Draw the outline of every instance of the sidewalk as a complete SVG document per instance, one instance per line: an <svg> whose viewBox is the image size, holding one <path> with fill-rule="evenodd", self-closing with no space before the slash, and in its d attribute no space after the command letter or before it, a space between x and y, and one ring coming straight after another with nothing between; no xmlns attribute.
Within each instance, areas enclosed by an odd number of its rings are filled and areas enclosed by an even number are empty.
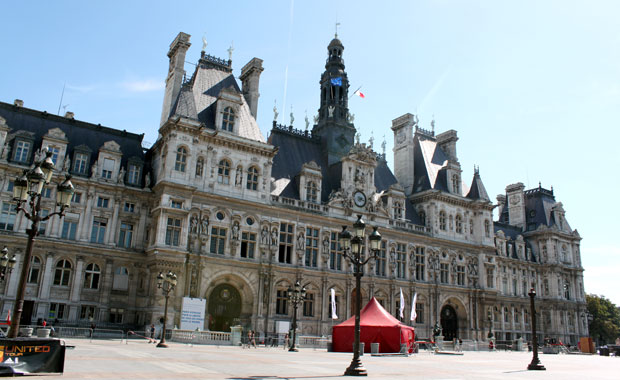
<svg viewBox="0 0 620 380"><path fill-rule="evenodd" d="M168 349L158 348L146 341L131 341L127 344L116 341L89 341L76 339L66 341L76 348L67 350L64 376L46 376L46 378L71 379L205 379L300 379L304 378L329 379L341 379L352 358L351 353L329 353L324 350L302 349L296 353L277 348L244 349L230 346L194 346L172 343ZM620 358L585 355L540 355L540 360L548 371L529 371L525 370L531 359L531 353L517 352L465 352L463 356L441 355L422 353L408 357L371 357L368 353L361 358L369 374L369 378L378 379L556 379L617 379Z"/></svg>

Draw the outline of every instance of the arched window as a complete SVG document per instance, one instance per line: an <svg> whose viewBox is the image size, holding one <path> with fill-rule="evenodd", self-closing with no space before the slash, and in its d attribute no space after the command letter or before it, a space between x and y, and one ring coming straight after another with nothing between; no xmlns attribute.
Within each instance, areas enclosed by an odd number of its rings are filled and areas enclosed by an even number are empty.
<svg viewBox="0 0 620 380"><path fill-rule="evenodd" d="M402 219L402 206L400 202L394 202L393 209L394 219Z"/></svg>
<svg viewBox="0 0 620 380"><path fill-rule="evenodd" d="M33 256L32 255L30 268L27 282L31 284L36 284L38 283L39 275L41 268L41 261L37 256Z"/></svg>
<svg viewBox="0 0 620 380"><path fill-rule="evenodd" d="M317 184L313 181L308 181L306 185L306 201L310 202L317 203L318 191Z"/></svg>
<svg viewBox="0 0 620 380"><path fill-rule="evenodd" d="M218 167L218 177L217 179L218 183L227 184L229 184L230 180L230 162L224 159L219 162Z"/></svg>
<svg viewBox="0 0 620 380"><path fill-rule="evenodd" d="M91 263L86 266L84 281L84 288L89 289L98 289L99 282L100 276L100 269L98 265L93 263Z"/></svg>
<svg viewBox="0 0 620 380"><path fill-rule="evenodd" d="M72 271L72 267L71 263L67 260L60 260L56 265L53 284L61 286L69 286Z"/></svg>
<svg viewBox="0 0 620 380"><path fill-rule="evenodd" d="M233 131L233 129L235 121L235 114L234 110L230 107L226 107L223 112L222 129L223 130L231 132Z"/></svg>
<svg viewBox="0 0 620 380"><path fill-rule="evenodd" d="M464 233L463 232L462 217L459 215L457 215L456 218L456 232L460 234Z"/></svg>
<svg viewBox="0 0 620 380"><path fill-rule="evenodd" d="M568 261L567 260L567 247L564 243L561 247L561 258L562 262Z"/></svg>
<svg viewBox="0 0 620 380"><path fill-rule="evenodd" d="M458 194L459 192L459 178L457 174L454 174L452 177L452 182L453 192Z"/></svg>
<svg viewBox="0 0 620 380"><path fill-rule="evenodd" d="M444 211L441 211L439 214L439 229L445 231L446 229L446 215Z"/></svg>
<svg viewBox="0 0 620 380"><path fill-rule="evenodd" d="M426 215L424 211L420 211L419 214L422 226L426 226Z"/></svg>
<svg viewBox="0 0 620 380"><path fill-rule="evenodd" d="M474 233L474 223L473 219L470 219L469 222L469 229L470 235L473 235Z"/></svg>
<svg viewBox="0 0 620 380"><path fill-rule="evenodd" d="M490 237L490 224L489 220L485 220L485 235L487 238Z"/></svg>
<svg viewBox="0 0 620 380"><path fill-rule="evenodd" d="M175 171L185 172L187 157L187 150L183 147L179 147L177 150L175 166Z"/></svg>
<svg viewBox="0 0 620 380"><path fill-rule="evenodd" d="M203 173L204 165L204 161L203 157L198 157L196 165L195 177L202 177Z"/></svg>
<svg viewBox="0 0 620 380"><path fill-rule="evenodd" d="M246 188L250 190L257 190L258 184L258 169L253 166L248 169L247 174L247 179Z"/></svg>

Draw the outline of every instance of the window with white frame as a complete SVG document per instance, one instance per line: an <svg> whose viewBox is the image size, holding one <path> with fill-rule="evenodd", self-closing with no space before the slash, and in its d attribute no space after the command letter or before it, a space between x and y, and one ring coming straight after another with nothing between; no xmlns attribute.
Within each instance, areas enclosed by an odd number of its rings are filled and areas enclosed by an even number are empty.
<svg viewBox="0 0 620 380"><path fill-rule="evenodd" d="M227 230L226 228L213 226L211 230L211 237L210 252L215 254L224 255L225 251L226 239L226 234Z"/></svg>
<svg viewBox="0 0 620 380"><path fill-rule="evenodd" d="M103 218L94 218L91 233L91 240L90 238L91 243L96 243L103 244L107 227L107 219Z"/></svg>
<svg viewBox="0 0 620 380"><path fill-rule="evenodd" d="M49 146L47 147L48 151L52 153L51 158L54 164L54 165L58 165L58 159L60 151L60 148L55 146Z"/></svg>
<svg viewBox="0 0 620 380"><path fill-rule="evenodd" d="M319 228L306 227L306 235L305 258L305 267L317 267L318 265L317 256L318 258L319 234Z"/></svg>
<svg viewBox="0 0 620 380"><path fill-rule="evenodd" d="M313 317L314 315L314 294L315 293L307 292L305 298L303 302L303 316L306 317Z"/></svg>
<svg viewBox="0 0 620 380"><path fill-rule="evenodd" d="M16 213L16 206L14 203L2 202L2 208L0 214L0 230L13 231L14 229L17 211Z"/></svg>
<svg viewBox="0 0 620 380"><path fill-rule="evenodd" d="M231 107L225 107L224 112L223 110L222 126L222 130L226 131L233 132L235 121L235 112L233 108Z"/></svg>
<svg viewBox="0 0 620 380"><path fill-rule="evenodd" d="M171 246L179 246L180 244L181 223L181 219L176 218L168 217L167 222L166 234L165 239L165 244Z"/></svg>
<svg viewBox="0 0 620 380"><path fill-rule="evenodd" d="M84 280L84 288L89 289L98 289L99 285L99 281L101 272L99 266L93 263L91 263L86 266Z"/></svg>
<svg viewBox="0 0 620 380"><path fill-rule="evenodd" d="M141 170L141 166L140 166L136 164L130 164L128 165L129 169L127 173L127 183L131 185L139 185L140 183Z"/></svg>
<svg viewBox="0 0 620 380"><path fill-rule="evenodd" d="M32 256L31 259L31 263L28 276L27 281L30 284L37 284L39 280L39 276L41 269L41 260L40 258L36 256Z"/></svg>
<svg viewBox="0 0 620 380"><path fill-rule="evenodd" d="M318 191L317 184L313 181L308 181L306 184L306 201L310 202L317 203Z"/></svg>
<svg viewBox="0 0 620 380"><path fill-rule="evenodd" d="M445 231L446 229L446 215L444 211L441 211L439 214L439 226L440 230Z"/></svg>
<svg viewBox="0 0 620 380"><path fill-rule="evenodd" d="M187 150L183 147L179 147L177 150L175 164L175 170L181 172L185 172L187 159Z"/></svg>
<svg viewBox="0 0 620 380"><path fill-rule="evenodd" d="M63 239L72 240L76 240L77 229L78 225L78 221L73 219L68 219L65 217L63 224L61 235L62 240Z"/></svg>
<svg viewBox="0 0 620 380"><path fill-rule="evenodd" d="M121 222L119 234L118 243L119 247L131 248L134 227L133 224L125 222Z"/></svg>
<svg viewBox="0 0 620 380"><path fill-rule="evenodd" d="M27 141L21 140L17 140L15 144L15 152L13 158L14 161L24 163L28 162L31 147L31 143Z"/></svg>
<svg viewBox="0 0 620 380"><path fill-rule="evenodd" d="M385 240L381 240L380 248L377 254L375 262L375 275L385 277L386 275L387 252L387 243Z"/></svg>
<svg viewBox="0 0 620 380"><path fill-rule="evenodd" d="M87 174L87 168L88 160L89 156L85 153L82 153L76 152L74 156L74 160L73 171L76 174L80 174L82 175Z"/></svg>
<svg viewBox="0 0 620 380"><path fill-rule="evenodd" d="M115 164L115 160L110 158L104 158L102 170L101 177L105 179L111 179L114 170Z"/></svg>
<svg viewBox="0 0 620 380"><path fill-rule="evenodd" d="M466 285L465 284L465 267L462 265L458 265L456 266L457 280L457 285L462 286Z"/></svg>
<svg viewBox="0 0 620 380"><path fill-rule="evenodd" d="M464 233L463 232L463 226L462 219L461 215L457 215L455 219L456 227L456 232L460 234Z"/></svg>
<svg viewBox="0 0 620 380"><path fill-rule="evenodd" d="M57 263L55 268L53 284L59 286L69 286L70 281L72 272L72 264L67 260L62 259Z"/></svg>
<svg viewBox="0 0 620 380"><path fill-rule="evenodd" d="M423 247L416 247L415 254L415 263L416 277L416 281L424 281L425 279L425 248Z"/></svg>
<svg viewBox="0 0 620 380"><path fill-rule="evenodd" d="M230 162L224 159L219 161L218 168L218 173L217 182L219 183L228 185L230 181Z"/></svg>
<svg viewBox="0 0 620 380"><path fill-rule="evenodd" d="M252 166L248 169L247 174L247 179L246 188L249 190L257 190L258 184L258 169L254 166Z"/></svg>
<svg viewBox="0 0 620 380"><path fill-rule="evenodd" d="M343 256L339 246L338 239L338 232L330 232L330 257L329 268L332 270L342 271L342 266Z"/></svg>
<svg viewBox="0 0 620 380"><path fill-rule="evenodd" d="M66 318L68 313L68 309L65 304L59 303L50 303L50 307L48 315L49 320L56 319L62 319Z"/></svg>
<svg viewBox="0 0 620 380"><path fill-rule="evenodd" d="M241 247L241 257L246 258L254 258L254 254L256 243L256 234L251 232L242 232Z"/></svg>
<svg viewBox="0 0 620 380"><path fill-rule="evenodd" d="M283 315L287 315L288 313L288 309L287 307L288 303L287 290L285 289L277 289L276 294L276 314Z"/></svg>
<svg viewBox="0 0 620 380"><path fill-rule="evenodd" d="M93 320L95 315L95 306L89 305L82 305L80 309L80 319L85 320Z"/></svg>

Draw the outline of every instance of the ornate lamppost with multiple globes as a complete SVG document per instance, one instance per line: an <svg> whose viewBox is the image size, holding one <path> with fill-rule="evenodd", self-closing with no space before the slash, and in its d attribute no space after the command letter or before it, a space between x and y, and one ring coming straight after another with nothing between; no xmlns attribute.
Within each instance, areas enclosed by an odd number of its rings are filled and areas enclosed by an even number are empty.
<svg viewBox="0 0 620 380"><path fill-rule="evenodd" d="M301 286L299 281L297 281L294 286L294 288L289 287L287 291L288 300L290 301L293 307L292 332L291 337L292 337L289 349L289 352L297 352L296 343L297 317L297 313L298 305L303 302L306 298L306 288Z"/></svg>
<svg viewBox="0 0 620 380"><path fill-rule="evenodd" d="M355 323L353 353L353 358L350 365L346 370L344 376L367 376L367 371L363 366L359 358L360 354L360 319L361 297L361 278L363 275L363 266L376 256L381 244L381 236L377 230L377 227L373 227L373 231L369 237L372 255L365 259L363 253L365 229L366 226L360 214L353 225L354 235L347 231L347 226L343 226L342 232L339 235L339 243L344 255L352 264L354 268L354 275L356 280L355 309Z"/></svg>
<svg viewBox="0 0 620 380"><path fill-rule="evenodd" d="M0 252L2 255L0 258L0 282L5 280L8 274L12 272L14 267L16 263L16 259L14 254L10 259L8 253L8 248L5 246Z"/></svg>
<svg viewBox="0 0 620 380"><path fill-rule="evenodd" d="M536 316L535 303L534 299L536 295L534 288L532 288L528 294L530 298L531 314L532 334L533 356L531 363L527 367L528 370L547 370L541 363L538 356L538 347L536 327Z"/></svg>
<svg viewBox="0 0 620 380"><path fill-rule="evenodd" d="M166 335L166 329L167 313L169 294L173 291L177 284L177 275L170 270L165 276L160 272L157 278L158 289L161 289L165 299L164 312L162 332L162 336L160 341L156 346L162 348L167 348L168 346L165 339Z"/></svg>
<svg viewBox="0 0 620 380"><path fill-rule="evenodd" d="M50 183L55 166L51 157L53 153L44 148L45 157L35 163L33 168L24 171L23 175L15 179L13 190L13 198L17 202L16 213L22 211L25 217L31 221L30 228L26 230L28 238L25 254L23 260L14 309L13 320L8 335L9 339L17 337L20 325L28 276L35 239L39 232L39 224L49 219L55 215L64 216L64 211L69 206L74 192L74 188L70 180L71 176L67 174L64 181L57 185L56 203L60 210L42 216L41 207L41 200L43 187Z"/></svg>

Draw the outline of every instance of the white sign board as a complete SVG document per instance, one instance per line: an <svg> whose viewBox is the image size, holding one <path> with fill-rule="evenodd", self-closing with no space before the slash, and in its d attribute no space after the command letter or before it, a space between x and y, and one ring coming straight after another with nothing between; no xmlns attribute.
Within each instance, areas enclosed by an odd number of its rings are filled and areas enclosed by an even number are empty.
<svg viewBox="0 0 620 380"><path fill-rule="evenodd" d="M281 334L288 333L290 329L290 321L275 321L276 325L276 333Z"/></svg>
<svg viewBox="0 0 620 380"><path fill-rule="evenodd" d="M183 299L181 317L181 324L180 329L185 330L203 330L204 328L205 311L206 305L206 299L185 297Z"/></svg>

